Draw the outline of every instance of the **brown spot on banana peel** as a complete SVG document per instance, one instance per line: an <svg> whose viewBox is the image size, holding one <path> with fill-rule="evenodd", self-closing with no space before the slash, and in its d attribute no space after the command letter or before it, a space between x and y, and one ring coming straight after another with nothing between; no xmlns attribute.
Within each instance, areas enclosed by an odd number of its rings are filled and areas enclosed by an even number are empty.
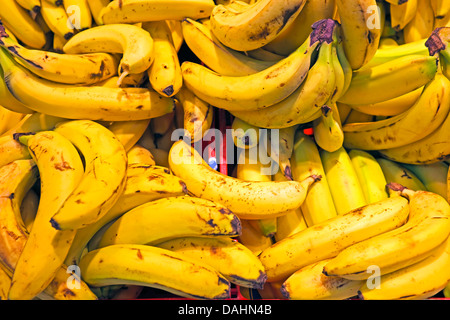
<svg viewBox="0 0 450 320"><path fill-rule="evenodd" d="M265 284L267 280L267 276L265 272L261 271L259 271L259 276L254 280L250 280L234 274L228 275L228 278L234 280L239 283L246 283L246 286L256 289L263 289Z"/></svg>

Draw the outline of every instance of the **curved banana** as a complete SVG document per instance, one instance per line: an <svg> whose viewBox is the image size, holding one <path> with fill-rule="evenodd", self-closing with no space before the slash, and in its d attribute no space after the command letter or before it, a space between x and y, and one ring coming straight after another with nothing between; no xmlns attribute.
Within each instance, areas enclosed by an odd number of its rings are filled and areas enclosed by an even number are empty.
<svg viewBox="0 0 450 320"><path fill-rule="evenodd" d="M84 157L85 165L85 172L80 182L75 189L67 198L58 210L52 215L51 222L53 227L58 230L78 229L98 220L113 206L124 189L126 177L127 163L127 157L124 147L111 131L98 123L88 120L75 120L57 124L54 130L70 140L77 148Z"/></svg>
<svg viewBox="0 0 450 320"><path fill-rule="evenodd" d="M147 129L150 123L150 119L142 119L144 120L128 121L122 121L114 122L108 126L108 130L110 130L122 144L127 153L140 139L144 133Z"/></svg>
<svg viewBox="0 0 450 320"><path fill-rule="evenodd" d="M149 32L140 27L130 24L114 24L110 25L102 25L87 29L77 33L64 45L64 52L70 54L102 52L117 53L122 54L118 70L119 77L119 82L129 74L135 74L145 72L150 67L154 60L154 41Z"/></svg>
<svg viewBox="0 0 450 320"><path fill-rule="evenodd" d="M427 190L425 186L417 176L411 171L405 167L401 163L397 163L388 159L380 158L376 158L376 160L380 166L386 179L386 183L397 183L402 185L412 190Z"/></svg>
<svg viewBox="0 0 450 320"><path fill-rule="evenodd" d="M178 197L167 197L155 200L145 203L126 212L116 220L105 230L98 243L99 248L117 244L142 244L153 245L174 238L190 236L206 236L229 237L238 236L241 232L240 220L236 215L223 206L215 202L204 199L187 196L182 196Z"/></svg>
<svg viewBox="0 0 450 320"><path fill-rule="evenodd" d="M427 191L433 192L438 194L447 199L448 190L447 185L447 174L449 170L449 166L444 162L443 161L430 164L417 165L403 164L403 166L415 174L420 180L424 185Z"/></svg>
<svg viewBox="0 0 450 320"><path fill-rule="evenodd" d="M336 0L337 10L338 11L342 30L343 44L346 55L353 70L359 69L371 60L378 48L381 35L381 26L377 25L379 17L379 9L375 0Z"/></svg>
<svg viewBox="0 0 450 320"><path fill-rule="evenodd" d="M182 25L182 21L178 20L173 20L168 19L170 20L166 20L171 32L171 34L173 45L177 53L179 52L182 46L185 42L185 40L183 34Z"/></svg>
<svg viewBox="0 0 450 320"><path fill-rule="evenodd" d="M319 147L329 152L333 152L337 150L343 146L344 138L344 132L340 121L339 112L337 108L336 103L331 103L330 106L326 105L322 106L322 113L321 117L313 121L313 131L315 140Z"/></svg>
<svg viewBox="0 0 450 320"><path fill-rule="evenodd" d="M92 27L93 18L88 1L89 0L63 0L63 6L68 16L69 22L73 25L74 29L78 31L88 29Z"/></svg>
<svg viewBox="0 0 450 320"><path fill-rule="evenodd" d="M418 4L418 0L409 0L405 2L397 4L389 4L390 12L391 26L397 31L403 30L406 25L413 19L417 12Z"/></svg>
<svg viewBox="0 0 450 320"><path fill-rule="evenodd" d="M446 199L434 193L427 191L414 191L400 185L390 184L389 187L400 192L400 196L408 198L410 210L408 221L403 225L395 229L355 244L346 248L324 266L324 274L343 277L349 279L364 280L371 276L370 267L377 266L379 275L390 273L410 266L417 257L423 259L425 255L446 241L450 233L450 206Z"/></svg>
<svg viewBox="0 0 450 320"><path fill-rule="evenodd" d="M348 89L338 101L345 104L354 105L367 104L379 102L395 98L419 88L423 86L433 79L437 71L437 57L422 55L408 55L406 56L391 60L385 63L365 69L361 71L356 71L353 76L352 81Z"/></svg>
<svg viewBox="0 0 450 320"><path fill-rule="evenodd" d="M320 150L320 155L324 169L336 209L338 215L340 214L344 214L352 210L362 207L368 203L365 197L359 180L347 151L343 146L334 152L329 152L325 150Z"/></svg>
<svg viewBox="0 0 450 320"><path fill-rule="evenodd" d="M291 300L343 300L358 296L358 291L363 284L363 281L359 281L351 280L335 276L327 276L322 273L323 268L330 259L325 259L301 268L290 276L283 282L281 290L284 296Z"/></svg>
<svg viewBox="0 0 450 320"><path fill-rule="evenodd" d="M70 39L75 33L74 27L69 20L68 14L65 9L63 5L57 5L45 0L41 0L41 8L40 12L44 20L49 28L53 33L66 40Z"/></svg>
<svg viewBox="0 0 450 320"><path fill-rule="evenodd" d="M317 145L312 138L299 130L295 135L294 144L294 151L291 159L293 179L297 181L301 181L311 174L319 174L322 178L311 186L305 199L301 207L302 212L306 222L309 227L334 217L337 215L336 209L328 182Z"/></svg>
<svg viewBox="0 0 450 320"><path fill-rule="evenodd" d="M268 68L276 63L276 61L264 61L253 58L241 52L233 50L223 45L214 35L209 27L203 23L186 17L181 23L184 40L186 44L195 55L199 59L207 66L217 73L228 76L244 76L259 72Z"/></svg>
<svg viewBox="0 0 450 320"><path fill-rule="evenodd" d="M108 0L87 0L92 17L93 21L97 25L102 25L103 23L102 19L101 18L101 11L112 1Z"/></svg>
<svg viewBox="0 0 450 320"><path fill-rule="evenodd" d="M12 300L28 300L36 296L48 286L63 263L76 232L75 230L59 231L52 227L50 220L67 198L78 185L84 173L83 163L78 151L70 141L55 131L42 131L32 135L23 135L18 139L28 147L31 155L39 170L40 184L40 193L38 210L24 247L16 264L8 297Z"/></svg>
<svg viewBox="0 0 450 320"><path fill-rule="evenodd" d="M261 0L237 10L233 7L221 5L216 5L212 11L210 17L211 29L221 43L228 47L238 51L248 51L262 47L277 37L283 29L291 25L302 10L306 2L305 0L288 0L284 1L270 0Z"/></svg>
<svg viewBox="0 0 450 320"><path fill-rule="evenodd" d="M214 110L213 106L198 97L190 90L185 86L180 89L176 95L183 111L183 127L185 130L185 134L193 143L201 140L212 126L214 118Z"/></svg>
<svg viewBox="0 0 450 320"><path fill-rule="evenodd" d="M386 189L387 182L382 169L380 165L372 154L363 150L353 149L348 151L349 156L351 160L367 202L370 204L388 198L389 194Z"/></svg>
<svg viewBox="0 0 450 320"><path fill-rule="evenodd" d="M83 280L90 285L97 287L119 284L129 284L146 286L164 290L184 297L198 299L225 299L230 297L230 282L213 268L206 264L169 250L147 245L121 244L123 245L113 245L88 252L80 261L80 267Z"/></svg>
<svg viewBox="0 0 450 320"><path fill-rule="evenodd" d="M260 289L264 287L266 279L265 271L260 261L249 248L234 239L225 237L185 237L172 239L156 245L158 247L182 254L184 256L198 260L209 265L215 269L232 283L243 287Z"/></svg>
<svg viewBox="0 0 450 320"><path fill-rule="evenodd" d="M403 197L394 197L350 211L345 214L337 216L310 227L278 242L263 251L259 256L265 268L269 282L285 279L304 266L335 256L346 247L363 240L399 227L405 223L409 213L408 200Z"/></svg>
<svg viewBox="0 0 450 320"><path fill-rule="evenodd" d="M224 205L240 218L257 219L280 216L285 212L289 210L298 208L304 201L310 186L321 178L314 173L302 181L285 181L277 182L273 181L265 182L249 182L228 176L212 169L195 149L182 140L180 140L174 143L169 153L169 163L171 171L185 182L190 193L198 197L215 201Z"/></svg>
<svg viewBox="0 0 450 320"><path fill-rule="evenodd" d="M388 149L403 146L420 140L439 128L449 113L450 107L450 81L443 74L438 73L433 80L426 84L421 95L412 107L406 111L398 115L383 120L361 123L345 124L343 127L345 137L344 146L348 148L352 148L370 150ZM414 128L413 133L410 129Z"/></svg>
<svg viewBox="0 0 450 320"><path fill-rule="evenodd" d="M13 41L4 30L0 24L0 45L12 55L19 60L24 67L38 76L51 81L69 84L92 84L104 80L113 76L117 73L118 62L113 56L105 53L98 53L81 55L69 54L62 54L41 50L29 49Z"/></svg>
<svg viewBox="0 0 450 320"><path fill-rule="evenodd" d="M1 20L5 27L12 32L14 36L24 43L32 48L39 49L43 48L46 43L46 38L44 32L40 27L38 23L32 19L27 10L23 8L14 0L5 0L2 4L2 8L0 15Z"/></svg>
<svg viewBox="0 0 450 320"><path fill-rule="evenodd" d="M435 18L439 20L446 16L450 11L450 7L448 3L444 0L430 0L431 6L433 10Z"/></svg>
<svg viewBox="0 0 450 320"><path fill-rule="evenodd" d="M150 33L154 43L154 47L153 62L147 70L150 83L154 90L164 96L170 97L175 95L179 91L183 84L183 80L180 63L177 52L173 44L170 28L166 21L155 21L143 23L142 28Z"/></svg>
<svg viewBox="0 0 450 320"><path fill-rule="evenodd" d="M34 111L30 109L16 98L10 91L6 84L4 80L4 73L2 68L0 65L0 105L7 109L14 112L26 114L30 114L34 113Z"/></svg>
<svg viewBox="0 0 450 320"><path fill-rule="evenodd" d="M127 170L127 180L123 191L112 208L102 217L97 221L77 231L65 261L67 265L78 264L83 250L95 234L101 229L112 221L116 219L126 212L134 208L149 202L163 198L181 196L187 194L187 190L185 184L176 176L170 174L169 169L155 165L150 165L138 163L134 164L129 164Z"/></svg>
<svg viewBox="0 0 450 320"><path fill-rule="evenodd" d="M241 223L241 234L237 238L238 241L251 250L254 255L257 256L265 249L272 245L272 237L267 237L263 234L259 228L254 228L254 225L249 221L251 220L240 219Z"/></svg>
<svg viewBox="0 0 450 320"><path fill-rule="evenodd" d="M156 163L154 157L150 151L142 146L138 144L135 144L127 153L127 157L128 165L142 164L147 165L155 165Z"/></svg>
<svg viewBox="0 0 450 320"><path fill-rule="evenodd" d="M124 2L121 0L113 0L101 11L101 18L104 24L138 23L141 22L167 20L182 20L185 18L191 18L195 20L208 17L211 13L215 5L214 0L128 0Z"/></svg>
<svg viewBox="0 0 450 320"><path fill-rule="evenodd" d="M186 61L181 64L184 84L195 94L201 99L216 107L230 111L241 110L260 110L271 106L284 99L297 89L306 77L311 63L311 57L314 52L315 48L319 46L319 41L314 41L314 38L309 37L300 47L289 56L270 67L262 71L246 76L223 76L198 63Z"/></svg>
<svg viewBox="0 0 450 320"><path fill-rule="evenodd" d="M69 119L84 119L114 121L139 120L156 117L172 111L174 107L172 98L162 97L153 90L146 88L112 88L97 86L76 86L65 84L60 84L39 78L15 62L9 54L0 49L0 63L4 71L6 84L14 96L29 108L37 112Z"/></svg>
<svg viewBox="0 0 450 320"><path fill-rule="evenodd" d="M405 43L409 43L423 39L429 38L435 27L435 17L433 9L430 5L430 0L417 0L417 12L412 19L403 29L403 35Z"/></svg>

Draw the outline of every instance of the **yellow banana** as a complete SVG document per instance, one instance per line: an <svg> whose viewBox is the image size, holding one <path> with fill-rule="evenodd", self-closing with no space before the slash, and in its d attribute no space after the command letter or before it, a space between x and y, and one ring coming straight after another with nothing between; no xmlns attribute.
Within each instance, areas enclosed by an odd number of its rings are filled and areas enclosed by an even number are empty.
<svg viewBox="0 0 450 320"><path fill-rule="evenodd" d="M325 259L301 268L284 281L281 289L284 296L292 300L342 300L352 298L358 296L358 291L364 283L361 281L351 280L335 276L327 276L322 273L323 268L330 259Z"/></svg>
<svg viewBox="0 0 450 320"><path fill-rule="evenodd" d="M381 167L372 154L363 150L353 149L348 152L362 189L368 204L373 203L388 198L389 194L386 188L387 182Z"/></svg>
<svg viewBox="0 0 450 320"><path fill-rule="evenodd" d="M350 211L345 214L337 216L310 227L278 242L263 251L259 256L265 268L269 282L286 279L296 271L305 266L335 256L346 247L363 240L396 228L404 224L409 214L408 200L402 197L393 197Z"/></svg>
<svg viewBox="0 0 450 320"><path fill-rule="evenodd" d="M156 245L158 247L163 248L203 262L214 268L232 283L244 287L260 289L265 285L266 277L264 269L260 261L249 248L234 239L225 237L185 237L172 239Z"/></svg>
<svg viewBox="0 0 450 320"><path fill-rule="evenodd" d="M417 165L403 164L403 166L412 172L417 176L424 185L427 191L433 192L438 194L447 199L448 188L447 190L447 174L449 170L449 166L444 162L434 162L436 163L429 164Z"/></svg>
<svg viewBox="0 0 450 320"><path fill-rule="evenodd" d="M40 5L40 0L15 0L20 6L28 11L36 13L39 13L40 11L41 3Z"/></svg>
<svg viewBox="0 0 450 320"><path fill-rule="evenodd" d="M25 116L25 114L15 112L8 109L0 105L0 136L4 134L17 125L18 125Z"/></svg>
<svg viewBox="0 0 450 320"><path fill-rule="evenodd" d="M17 43L14 43L6 33L2 32L2 27L0 24L0 45L12 55L19 60L23 66L38 76L51 81L70 84L92 84L106 79L113 76L117 73L118 62L113 56L105 53L98 53L82 55L61 54L42 50L28 49Z"/></svg>
<svg viewBox="0 0 450 320"><path fill-rule="evenodd" d="M239 110L260 110L271 106L287 97L298 88L307 75L311 61L311 57L315 49L319 45L319 41L310 40L315 38L309 37L301 46L285 59L281 60L272 66L262 71L246 76L223 76L198 63L186 61L181 64L184 84L195 94L201 99L216 107L230 111Z"/></svg>
<svg viewBox="0 0 450 320"><path fill-rule="evenodd" d="M352 109L348 115L343 123L343 125L351 123L355 123L368 122L373 121L375 118L375 116L368 114L355 110Z"/></svg>
<svg viewBox="0 0 450 320"><path fill-rule="evenodd" d="M251 149L259 145L260 138L261 128L249 124L238 117L234 117L231 126L232 130L233 141L236 147L242 149Z"/></svg>
<svg viewBox="0 0 450 320"><path fill-rule="evenodd" d="M419 88L423 86L433 79L437 71L437 58L425 55L409 55L391 60L385 63L368 68L361 71L356 71L353 76L352 81L348 89L338 101L345 104L354 105L375 103L395 98Z"/></svg>
<svg viewBox="0 0 450 320"><path fill-rule="evenodd" d="M254 228L254 227L250 220L240 219L241 223L241 234L238 236L237 240L249 249L250 249L255 256L257 256L266 248L270 247L272 244L272 237L267 237L262 233L260 228Z"/></svg>
<svg viewBox="0 0 450 320"><path fill-rule="evenodd" d="M343 277L349 279L361 280L368 279L372 274L369 267L376 266L378 270L378 275L384 275L410 266L416 257L423 259L425 255L446 241L450 233L450 206L446 199L434 193L427 191L413 191L400 185L388 185L395 191L399 191L401 196L408 199L410 210L408 221L403 225L395 229L355 244L346 248L324 266L324 274Z"/></svg>
<svg viewBox="0 0 450 320"><path fill-rule="evenodd" d="M138 120L146 119L162 115L173 110L173 99L162 97L153 90L146 88L112 88L97 86L76 86L65 84L59 84L39 78L21 66L15 63L9 55L1 49L0 56L0 62L5 74L5 81L12 94L29 108L41 113L69 119L85 119L115 121Z"/></svg>
<svg viewBox="0 0 450 320"><path fill-rule="evenodd" d="M111 222L119 217L126 212L136 207L155 200L167 197L175 197L185 195L187 191L185 184L178 178L170 173L169 169L155 165L151 165L139 163L134 164L130 163L127 169L127 178L125 187L123 191L112 208L101 218L97 221L83 228L78 230L73 241L70 249L66 257L66 265L78 264L80 258L83 250L98 231Z"/></svg>
<svg viewBox="0 0 450 320"><path fill-rule="evenodd" d="M368 203L365 197L359 180L347 151L343 146L334 152L329 152L325 150L320 150L320 154L325 173L336 208L337 214L344 214L352 210L362 207Z"/></svg>
<svg viewBox="0 0 450 320"><path fill-rule="evenodd" d="M185 42L185 40L183 34L182 25L182 21L178 20L166 20L171 32L171 34L173 45L177 53L178 52L179 52L182 46Z"/></svg>
<svg viewBox="0 0 450 320"><path fill-rule="evenodd" d="M41 0L41 8L40 12L44 20L49 28L53 33L58 34L62 38L66 40L70 39L75 33L74 27L71 23L69 19L68 14L63 6L56 5L44 0Z"/></svg>
<svg viewBox="0 0 450 320"><path fill-rule="evenodd" d="M2 9L0 13L0 18L7 29L11 31L13 35L25 44L33 48L39 49L45 46L46 42L46 38L44 32L40 27L38 23L32 19L27 10L23 8L14 0L6 0L2 2Z"/></svg>
<svg viewBox="0 0 450 320"><path fill-rule="evenodd" d="M381 167L387 182L388 183L398 183L412 190L426 190L425 186L417 176L411 171L405 167L401 163L397 163L388 159L380 158L375 158Z"/></svg>
<svg viewBox="0 0 450 320"><path fill-rule="evenodd" d="M119 66L118 73L120 77L119 82L129 74L134 74L144 72L150 67L154 59L154 41L149 32L140 27L130 24L115 24L111 25L102 25L81 31L69 40L64 47L64 52L72 54L102 52L117 53L122 54L121 60Z"/></svg>
<svg viewBox="0 0 450 320"><path fill-rule="evenodd" d="M89 0L63 0L63 6L68 16L69 21L72 25L77 31L88 29L92 27L93 16L92 15L88 1Z"/></svg>
<svg viewBox="0 0 450 320"><path fill-rule="evenodd" d="M339 111L337 108L336 103L331 103L330 106L326 105L322 106L322 113L321 117L313 121L313 131L315 140L319 147L329 152L333 152L337 150L343 146L344 138L344 133L341 122L340 123Z"/></svg>
<svg viewBox="0 0 450 320"><path fill-rule="evenodd" d="M450 11L450 7L448 3L444 0L430 0L430 3L433 10L434 15L436 19L441 19L447 15Z"/></svg>
<svg viewBox="0 0 450 320"><path fill-rule="evenodd" d="M343 45L346 55L353 70L359 69L371 60L378 48L381 35L381 27L379 19L379 9L375 0L336 0L337 10L339 15L342 31Z"/></svg>
<svg viewBox="0 0 450 320"><path fill-rule="evenodd" d="M230 297L230 282L213 268L197 260L188 258L180 253L173 252L169 250L147 245L121 244L123 245L113 245L88 252L80 261L81 274L85 282L92 286L98 287L119 284L128 284L139 285L161 289L180 296L197 299L225 299Z"/></svg>
<svg viewBox="0 0 450 320"><path fill-rule="evenodd" d="M3 300L7 300L8 298L8 293L11 281L11 278L3 268L4 267L0 266L0 299Z"/></svg>
<svg viewBox="0 0 450 320"><path fill-rule="evenodd" d="M433 132L440 127L449 113L450 105L450 81L443 74L438 73L433 80L426 84L421 95L412 107L406 111L398 115L382 120L363 123L346 124L342 127L345 135L344 147L351 148L370 150L388 149L403 146L420 140ZM414 133L411 132L411 128L414 128Z"/></svg>
<svg viewBox="0 0 450 320"><path fill-rule="evenodd" d="M124 147L125 152L128 152L140 139L144 133L147 129L150 123L150 119L142 119L144 120L128 121L122 121L114 122L108 126L108 130L111 131L122 144Z"/></svg>
<svg viewBox="0 0 450 320"><path fill-rule="evenodd" d="M428 38L431 34L434 29L434 12L430 0L417 0L417 14L415 14L413 18L403 29L403 35L405 43L409 43L417 41Z"/></svg>
<svg viewBox="0 0 450 320"><path fill-rule="evenodd" d="M101 13L102 9L108 5L111 1L109 0L87 0L92 17L93 21L96 25L100 25L103 24L101 17Z"/></svg>
<svg viewBox="0 0 450 320"><path fill-rule="evenodd" d="M61 231L54 229L50 222L51 218L78 185L84 173L83 163L78 151L70 141L54 131L42 131L32 135L23 135L18 139L27 146L34 161L38 167L40 180L40 197L38 210L27 240L15 267L8 297L12 300L29 300L36 296L48 286L63 263L76 232L73 230Z"/></svg>
<svg viewBox="0 0 450 320"><path fill-rule="evenodd" d="M259 72L273 65L277 61L264 61L253 58L244 53L233 50L223 45L214 35L209 27L201 22L186 18L181 22L183 37L186 44L190 49L203 63L214 71L220 74L230 76L244 76Z"/></svg>
<svg viewBox="0 0 450 320"><path fill-rule="evenodd" d="M391 26L397 31L403 30L404 28L416 15L418 7L418 0L409 0L403 3L395 4L389 4L390 10L390 14Z"/></svg>
<svg viewBox="0 0 450 320"><path fill-rule="evenodd" d="M321 178L314 173L302 181L285 181L277 182L273 181L265 182L254 182L250 183L246 181L228 176L212 169L195 149L182 140L180 140L174 143L169 153L169 162L171 171L185 182L190 193L198 197L215 201L221 203L241 218L258 219L280 216L285 212L289 210L298 208L304 201L310 186Z"/></svg>
<svg viewBox="0 0 450 320"><path fill-rule="evenodd" d="M147 70L150 83L154 90L164 96L170 97L175 95L179 91L182 86L183 80L180 63L177 52L173 44L171 35L171 31L166 21L155 21L151 22L147 22L143 24L143 29L149 32L154 42L154 61Z"/></svg>
<svg viewBox="0 0 450 320"><path fill-rule="evenodd" d="M214 33L221 43L228 47L238 51L248 51L262 47L277 37L283 29L291 25L302 10L306 2L305 0L289 0L285 1L263 0L258 1L251 5L245 6L237 10L231 6L217 5L213 8L210 16L211 28Z"/></svg>
<svg viewBox="0 0 450 320"><path fill-rule="evenodd" d="M58 230L78 229L98 220L114 205L125 186L127 163L127 157L124 147L111 131L99 124L89 120L75 120L57 124L54 130L69 139L83 155L85 162L85 172L80 182L75 189L67 198L58 210L52 215L51 222L53 227Z"/></svg>
<svg viewBox="0 0 450 320"><path fill-rule="evenodd" d="M296 134L293 154L291 159L293 179L297 181L301 181L310 174L319 174L322 178L311 186L304 202L301 207L306 223L309 227L334 217L338 214L337 213L323 165L320 156L319 150L312 137L308 136L299 130Z"/></svg>
<svg viewBox="0 0 450 320"><path fill-rule="evenodd" d="M144 244L153 245L174 238L190 236L208 236L229 237L238 236L241 232L240 220L236 215L223 206L215 202L199 198L187 196L182 196L178 197L167 197L148 202L129 210L112 223L104 232L98 243L98 247L104 247L116 244Z"/></svg>
<svg viewBox="0 0 450 320"><path fill-rule="evenodd" d="M156 163L152 154L149 150L138 144L135 144L135 145L131 147L129 151L127 153L127 157L128 165L138 164L151 165L155 165Z"/></svg>

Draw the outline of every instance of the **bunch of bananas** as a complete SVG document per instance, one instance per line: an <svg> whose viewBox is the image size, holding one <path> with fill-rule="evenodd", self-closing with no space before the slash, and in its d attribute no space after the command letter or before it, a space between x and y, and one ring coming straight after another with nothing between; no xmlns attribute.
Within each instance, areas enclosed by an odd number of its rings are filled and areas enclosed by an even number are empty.
<svg viewBox="0 0 450 320"><path fill-rule="evenodd" d="M137 298L148 287L179 297L194 299L229 299L235 286L245 298L292 299L424 299L440 294L450 297L450 41L450 1L444 0L2 0L0 22L0 299L36 299L81 300ZM236 156L226 171L216 169L205 156L203 143L218 126L232 129L232 146Z"/></svg>

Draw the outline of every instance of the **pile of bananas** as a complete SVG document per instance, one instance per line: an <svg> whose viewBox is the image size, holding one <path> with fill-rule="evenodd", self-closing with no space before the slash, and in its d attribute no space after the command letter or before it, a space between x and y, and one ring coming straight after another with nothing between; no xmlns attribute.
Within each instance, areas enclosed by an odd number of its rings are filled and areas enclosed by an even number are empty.
<svg viewBox="0 0 450 320"><path fill-rule="evenodd" d="M2 0L0 27L0 299L23 300L38 299L83 300L140 298L149 289L187 299L231 299L234 289L246 299L426 299L438 295L450 297L450 1L443 0ZM225 172L214 167L198 148L219 125L233 129L232 144L236 157Z"/></svg>

